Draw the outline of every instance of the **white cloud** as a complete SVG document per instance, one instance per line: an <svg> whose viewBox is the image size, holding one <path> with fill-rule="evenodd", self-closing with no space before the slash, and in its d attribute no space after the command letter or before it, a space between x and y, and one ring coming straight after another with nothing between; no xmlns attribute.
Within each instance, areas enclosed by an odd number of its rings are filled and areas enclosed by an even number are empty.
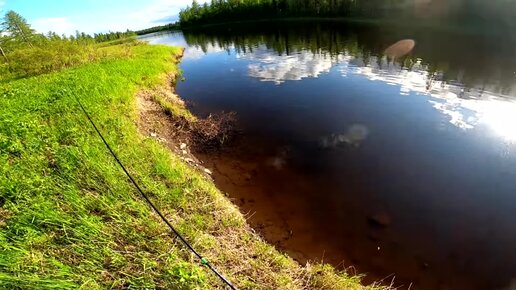
<svg viewBox="0 0 516 290"><path fill-rule="evenodd" d="M37 19L32 23L32 27L36 29L39 32L45 33L51 31L55 32L59 34L72 34L77 28L70 22L68 18L64 17L55 17L51 18L43 18Z"/></svg>
<svg viewBox="0 0 516 290"><path fill-rule="evenodd" d="M85 13L77 15L61 15L58 17L36 19L31 21L32 27L39 32L46 33L49 29L59 33L74 34L76 30L88 33L92 33L114 31L137 30L165 24L169 23L171 19L179 14L180 9L185 7L191 3L191 0L150 0L142 9L130 11L123 11L123 6L116 12L101 10L95 14L89 13ZM207 2L207 0L200 0L199 3Z"/></svg>

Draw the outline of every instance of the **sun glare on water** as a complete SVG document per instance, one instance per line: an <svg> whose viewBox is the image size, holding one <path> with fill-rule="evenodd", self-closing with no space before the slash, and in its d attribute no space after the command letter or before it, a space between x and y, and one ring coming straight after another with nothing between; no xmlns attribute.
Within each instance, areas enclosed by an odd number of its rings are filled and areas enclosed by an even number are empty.
<svg viewBox="0 0 516 290"><path fill-rule="evenodd" d="M512 142L516 142L516 103L511 102L495 101L491 101L484 104L482 110L480 118L480 122L485 124L492 128L495 133Z"/></svg>

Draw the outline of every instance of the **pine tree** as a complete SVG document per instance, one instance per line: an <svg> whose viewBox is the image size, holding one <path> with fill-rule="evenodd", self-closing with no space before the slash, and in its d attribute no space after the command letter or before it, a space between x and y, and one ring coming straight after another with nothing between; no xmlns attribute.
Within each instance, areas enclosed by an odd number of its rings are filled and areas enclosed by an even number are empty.
<svg viewBox="0 0 516 290"><path fill-rule="evenodd" d="M30 27L25 18L24 18L19 14L13 11L8 11L6 14L1 25L3 33L7 33L8 37L16 43L24 43L32 47L33 46L32 41L35 35L35 30Z"/></svg>

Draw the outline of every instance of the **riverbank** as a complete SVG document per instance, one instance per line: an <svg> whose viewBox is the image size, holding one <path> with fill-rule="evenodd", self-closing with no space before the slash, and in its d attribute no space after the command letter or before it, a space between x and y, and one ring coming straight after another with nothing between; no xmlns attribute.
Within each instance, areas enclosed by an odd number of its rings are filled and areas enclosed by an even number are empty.
<svg viewBox="0 0 516 290"><path fill-rule="evenodd" d="M54 73L16 80L0 84L0 186L1 190L0 245L0 287L10 289L20 288L35 289L102 289L109 288L214 289L223 288L219 280L204 269L179 241L171 238L165 226L140 198L78 107L74 97L79 98L119 157L154 202L192 245L240 289L380 289L380 287L362 287L358 278L335 272L330 266L317 264L301 266L266 243L248 226L243 215L215 186L204 169L199 170L178 153L172 153L156 133L141 134L142 96L150 107L143 107L169 118L178 117L191 122L197 121L188 112L181 101L158 97L179 72L176 65L182 49L163 46L135 45L130 47L129 58L106 60ZM156 106L156 100L161 100L161 106Z"/></svg>

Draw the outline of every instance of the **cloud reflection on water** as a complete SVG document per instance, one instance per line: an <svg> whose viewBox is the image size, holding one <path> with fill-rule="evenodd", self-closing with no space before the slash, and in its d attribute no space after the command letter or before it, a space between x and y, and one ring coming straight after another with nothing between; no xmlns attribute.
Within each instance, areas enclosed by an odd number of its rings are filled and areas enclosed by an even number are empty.
<svg viewBox="0 0 516 290"><path fill-rule="evenodd" d="M200 59L208 53L214 53L228 51L235 54L237 59L247 61L248 76L267 82L274 82L277 86L289 81L297 81L307 78L316 78L336 68L342 77L357 76L399 87L399 95L417 94L427 96L430 105L445 116L450 124L465 130L474 128L481 124L489 126L496 133L511 142L516 142L516 81L508 88L503 88L503 94L499 93L501 85L496 83L486 83L475 86L467 86L460 82L460 74L454 82L442 80L443 72L430 73L430 68L420 59L409 68L402 67L399 63L388 62L386 57L380 58L370 55L366 61L362 57L345 52L331 55L327 53L306 51L293 51L287 55L278 53L264 45L259 46L244 52L235 50L234 45L205 42L203 46L197 45L189 46L183 37L169 37L166 44L186 47L184 59ZM153 43L154 36L146 39Z"/></svg>
<svg viewBox="0 0 516 290"><path fill-rule="evenodd" d="M460 129L471 129L480 124L488 125L498 134L510 141L516 141L516 103L513 96L494 93L497 88L496 84L468 87L458 82L452 83L440 80L439 74L430 74L428 67L419 61L410 69L403 68L397 65L387 63L383 60L371 60L372 65L361 67L345 67L343 75L347 75L350 71L354 74L364 76L371 80L378 81L399 86L401 95L407 95L411 93L422 94L429 96L428 101L433 107L449 118L449 122ZM516 91L516 84L507 91L512 92Z"/></svg>
<svg viewBox="0 0 516 290"><path fill-rule="evenodd" d="M512 96L493 93L498 89L496 84L484 84L480 86L467 87L458 81L452 82L442 81L441 73L429 73L429 67L419 60L409 69L401 67L399 64L388 62L386 58L379 59L372 55L366 65L361 58L345 54L334 56L327 54L304 51L295 52L290 55L279 55L263 47L261 47L252 52L241 53L237 54L237 58L249 61L248 70L248 76L265 81L273 82L278 85L288 81L301 80L305 78L316 78L322 74L329 73L333 67L337 68L343 77L352 76L361 76L373 81L379 81L389 85L398 86L400 95L418 94L428 96L429 104L448 118L448 122L461 129L471 129L481 124L491 127L493 131L512 142L516 142L516 104ZM504 89L510 93L516 91L516 83L512 88Z"/></svg>
<svg viewBox="0 0 516 290"><path fill-rule="evenodd" d="M214 53L226 51L228 50L224 48L217 44L207 43L201 47L200 45L188 45L181 33L156 33L145 36L140 37L141 40L145 40L152 44L166 44L166 45L182 47L185 49L183 55L183 59L200 59L208 53ZM167 34L171 36L167 37L163 37L163 35L167 35ZM232 47L227 48L232 50Z"/></svg>
<svg viewBox="0 0 516 290"><path fill-rule="evenodd" d="M249 76L265 81L271 81L280 84L286 81L293 80L299 80L310 77L318 77L320 74L329 72L332 67L338 63L338 59L322 54L316 54L303 52L299 52L288 55L280 55L272 53L262 45L251 53L237 53L237 58L247 60L251 62L248 67Z"/></svg>

